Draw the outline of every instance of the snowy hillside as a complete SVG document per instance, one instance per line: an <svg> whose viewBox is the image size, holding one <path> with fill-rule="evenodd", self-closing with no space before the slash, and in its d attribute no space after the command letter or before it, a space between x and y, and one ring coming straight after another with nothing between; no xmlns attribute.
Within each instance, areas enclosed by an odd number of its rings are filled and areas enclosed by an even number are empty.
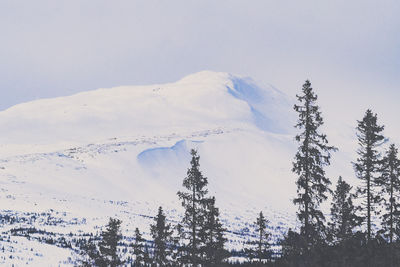
<svg viewBox="0 0 400 267"><path fill-rule="evenodd" d="M186 77L176 83L146 86L126 86L92 91L66 97L40 100L18 105L0 113L0 199L2 214L2 222L10 222L10 217L25 218L16 222L4 224L0 246L10 248L13 240L21 240L16 237L7 238L7 230L33 225L38 229L63 237L69 233L85 233L99 231L96 227L104 225L110 215L122 218L126 237L131 236L135 227L139 227L148 234L148 225L159 204L163 206L172 222L179 220L182 212L176 193L180 188L190 161L190 149L195 147L199 151L202 172L208 177L210 193L215 196L224 222L231 231L228 235L230 248L241 249L244 241L251 237L251 224L262 209L275 229L282 233L295 225L295 210L291 202L295 192L294 178L291 172L291 163L296 147L293 126L295 119L292 109L293 100L272 86L259 87L251 79L238 77L225 73L201 72ZM65 257L73 257L73 251L66 247L58 259L51 258L53 264L72 262ZM25 255L18 262L34 261L35 256ZM17 262L17 259L0 259L0 262ZM37 246L44 258L47 250ZM20 241L22 248L32 241Z"/></svg>

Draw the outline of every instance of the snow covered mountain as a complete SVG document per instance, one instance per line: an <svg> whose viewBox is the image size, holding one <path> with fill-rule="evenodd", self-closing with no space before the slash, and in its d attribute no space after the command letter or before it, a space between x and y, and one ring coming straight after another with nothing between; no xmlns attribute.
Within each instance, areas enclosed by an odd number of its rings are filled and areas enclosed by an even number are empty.
<svg viewBox="0 0 400 267"><path fill-rule="evenodd" d="M225 224L229 227L230 248L241 249L244 241L251 237L251 225L259 211L263 210L275 231L282 233L289 227L295 227L295 211L291 201L295 194L294 178L291 172L291 163L296 147L293 138L294 114L292 110L293 100L272 86L258 86L251 79L238 77L230 74L204 71L186 77L175 83L144 86L125 86L86 92L66 97L39 100L18 105L0 113L0 200L3 223L13 216L24 219L13 224L3 224L1 246L22 252L28 248L27 242L18 237L18 245L12 245L16 237L5 238L8 229L32 225L39 229L62 235L72 232L94 232L112 216L117 216L124 221L124 234L131 236L135 226L148 233L148 226L159 205L163 206L172 222L179 220L182 211L176 193L180 188L189 165L191 148L199 149L201 169L209 181L210 194L215 195ZM60 257L52 260L54 264L71 264L74 252L69 249L63 249ZM18 259L0 259L0 263L35 261L35 256L24 254ZM37 246L38 251L51 251Z"/></svg>

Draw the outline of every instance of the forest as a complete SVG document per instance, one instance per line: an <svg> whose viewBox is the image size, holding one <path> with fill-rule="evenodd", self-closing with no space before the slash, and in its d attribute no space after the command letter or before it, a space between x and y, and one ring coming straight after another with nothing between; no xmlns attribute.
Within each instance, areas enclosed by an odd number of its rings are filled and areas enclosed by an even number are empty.
<svg viewBox="0 0 400 267"><path fill-rule="evenodd" d="M219 209L216 205L216 196L210 196L207 188L208 180L201 172L199 153L192 148L190 166L177 195L185 211L180 222L172 224L164 213L163 206L159 208L150 227L152 240L145 240L140 229L136 228L134 240L120 249L122 243L121 226L122 222L117 218L111 218L103 231L97 236L92 236L77 241L80 248L79 264L83 266L260 266L306 267L341 266L345 267L368 266L399 266L400 260L400 178L400 162L396 145L388 143L388 138L383 135L384 126L379 124L377 114L368 109L356 125L358 145L357 158L352 164L360 185L354 187L346 182L345 178L339 176L336 184L332 185L331 178L327 177L324 168L330 165L330 160L337 148L329 143L327 135L321 132L321 127L324 123L323 117L317 102L318 98L308 79L304 84L293 108L299 116L295 127L299 133L294 137L299 146L292 163L292 172L296 177L297 193L292 202L297 208L297 218L300 224L299 229L291 229L278 241L279 251L272 251L267 219L261 210L253 222L257 235L255 239L246 243L243 251L228 251L225 245L227 240L224 233L229 230L221 222ZM321 209L321 204L331 198L329 215ZM122 260L121 254L128 254L127 260Z"/></svg>

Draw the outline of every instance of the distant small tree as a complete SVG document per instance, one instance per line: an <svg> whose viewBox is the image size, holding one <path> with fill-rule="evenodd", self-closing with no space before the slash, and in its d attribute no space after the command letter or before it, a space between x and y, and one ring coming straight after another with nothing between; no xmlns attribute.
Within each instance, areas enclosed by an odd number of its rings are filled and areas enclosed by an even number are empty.
<svg viewBox="0 0 400 267"><path fill-rule="evenodd" d="M264 260L265 260L269 259L271 255L269 250L270 246L268 239L269 239L269 234L267 231L267 225L269 222L264 216L262 212L260 212L258 217L255 222L256 230L258 234L257 247L256 255L260 263Z"/></svg>
<svg viewBox="0 0 400 267"><path fill-rule="evenodd" d="M122 220L110 218L109 222L105 230L101 234L101 240L99 244L100 258L99 262L101 266L106 266L115 267L123 264L123 261L119 258L117 246L122 237L120 230Z"/></svg>
<svg viewBox="0 0 400 267"><path fill-rule="evenodd" d="M140 232L138 228L136 228L135 231L135 240L133 244L132 243L133 249L133 253L135 257L134 264L134 266L142 266L142 265L144 262L145 255L144 246L145 248L144 243L145 241Z"/></svg>
<svg viewBox="0 0 400 267"><path fill-rule="evenodd" d="M120 232L121 221L117 219L110 218L109 222L106 226L106 230L102 231L100 237L97 239L92 237L87 240L83 240L80 246L82 259L80 261L82 266L107 266L114 267L122 265L124 262L120 258L118 254L118 242L121 240L122 236ZM97 240L101 240L98 242Z"/></svg>
<svg viewBox="0 0 400 267"><path fill-rule="evenodd" d="M255 229L258 237L254 240L247 242L247 246L244 251L246 255L252 263L256 259L260 265L263 261L271 259L271 251L269 250L270 246L269 241L269 234L267 231L267 225L269 222L264 216L262 212L260 212L254 224Z"/></svg>
<svg viewBox="0 0 400 267"><path fill-rule="evenodd" d="M151 233L154 243L154 254L153 259L154 263L160 266L170 266L170 261L169 257L172 255L171 251L170 244L172 240L172 234L171 225L166 223L166 217L163 211L162 207L159 207L157 216L155 218L154 224L150 225L150 229Z"/></svg>

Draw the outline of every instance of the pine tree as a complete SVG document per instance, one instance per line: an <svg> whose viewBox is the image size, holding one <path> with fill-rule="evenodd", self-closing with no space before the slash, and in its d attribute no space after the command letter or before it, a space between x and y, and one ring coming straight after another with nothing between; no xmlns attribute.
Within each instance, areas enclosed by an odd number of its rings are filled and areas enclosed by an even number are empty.
<svg viewBox="0 0 400 267"><path fill-rule="evenodd" d="M180 191L177 193L179 198L182 202L182 206L184 207L185 211L182 224L188 232L188 243L186 247L188 252L188 262L193 265L197 265L202 263L201 253L200 248L202 245L199 233L203 226L206 213L205 208L208 201L206 197L208 191L206 187L208 183L207 178L203 176L199 168L199 161L200 157L197 155L197 151L192 149L191 152L192 158L190 163L191 165L187 172L187 176L183 182L184 188L188 190L186 192Z"/></svg>
<svg viewBox="0 0 400 267"><path fill-rule="evenodd" d="M119 257L117 248L118 244L122 237L120 230L122 220L110 218L109 222L105 229L101 234L102 239L99 244L99 247L101 259L101 266L106 266L115 267L124 264Z"/></svg>
<svg viewBox="0 0 400 267"><path fill-rule="evenodd" d="M219 209L215 205L215 197L213 197L208 201L207 206L205 220L204 225L200 232L200 236L204 244L202 251L204 252L204 264L207 266L220 266L223 260L227 257L229 253L225 250L224 245L227 240L224 236L224 232L225 230L222 225L219 218Z"/></svg>
<svg viewBox="0 0 400 267"><path fill-rule="evenodd" d="M382 222L383 230L389 239L389 243L393 243L394 238L399 239L400 235L400 161L398 158L398 150L394 144L391 144L382 161L382 176L378 182L382 186L383 194L387 196L385 200L386 200L384 205L386 210L382 217L383 221Z"/></svg>
<svg viewBox="0 0 400 267"><path fill-rule="evenodd" d="M356 174L363 184L357 188L357 196L363 198L363 201L359 207L362 213L362 215L367 224L367 240L369 241L372 235L371 222L372 213L376 212L376 206L379 202L380 198L376 191L379 180L379 175L381 155L378 149L385 141L384 136L380 133L384 130L384 126L379 126L377 123L377 115L372 113L372 111L368 109L365 114L362 120L358 122L357 131L358 129L357 137L360 148L357 151L359 156L356 163L353 163Z"/></svg>
<svg viewBox="0 0 400 267"><path fill-rule="evenodd" d="M326 135L319 132L319 127L323 125L323 119L318 105L316 104L317 96L312 90L311 83L307 80L303 86L302 91L302 95L296 95L300 105L294 105L295 112L298 112L298 123L294 126L302 131L296 137L296 141L300 144L294 160L292 171L298 175L297 183L297 197L292 201L299 206L298 217L302 224L301 229L301 233L306 241L307 249L318 241L324 230L324 224L325 218L319 207L322 201L326 200L329 189L330 181L325 174L324 167L330 164L331 152L336 151L336 148L328 145L328 141Z"/></svg>
<svg viewBox="0 0 400 267"><path fill-rule="evenodd" d="M153 259L154 263L160 266L169 266L170 262L171 251L170 246L172 235L171 225L166 223L166 217L163 211L162 207L159 207L157 216L155 218L155 222L150 226L150 230L154 243L154 255Z"/></svg>
<svg viewBox="0 0 400 267"><path fill-rule="evenodd" d="M346 240L352 237L354 228L360 226L361 218L356 215L356 208L353 204L351 191L352 187L341 178L343 177L339 177L336 188L333 194L333 198L331 206L331 223L329 223L331 235L331 237L335 243L341 243Z"/></svg>
<svg viewBox="0 0 400 267"><path fill-rule="evenodd" d="M262 212L260 212L255 222L253 223L255 230L257 238L254 240L248 241L245 249L244 250L247 258L252 262L256 259L260 265L263 260L269 260L270 256L269 246L270 247L268 240L269 238L269 234L266 230L269 222L264 216Z"/></svg>
<svg viewBox="0 0 400 267"><path fill-rule="evenodd" d="M144 261L144 253L145 255L144 247L144 243L145 241L140 232L138 228L135 229L135 233L134 235L135 241L132 246L133 246L133 254L135 255L134 266L142 266L142 265Z"/></svg>
<svg viewBox="0 0 400 267"><path fill-rule="evenodd" d="M264 260L268 260L269 259L271 255L269 250L270 246L268 239L269 239L269 234L267 231L267 225L269 222L264 216L262 212L260 212L259 215L254 223L258 237L256 242L255 243L256 247L252 252L252 258L257 258L259 263L260 263Z"/></svg>

